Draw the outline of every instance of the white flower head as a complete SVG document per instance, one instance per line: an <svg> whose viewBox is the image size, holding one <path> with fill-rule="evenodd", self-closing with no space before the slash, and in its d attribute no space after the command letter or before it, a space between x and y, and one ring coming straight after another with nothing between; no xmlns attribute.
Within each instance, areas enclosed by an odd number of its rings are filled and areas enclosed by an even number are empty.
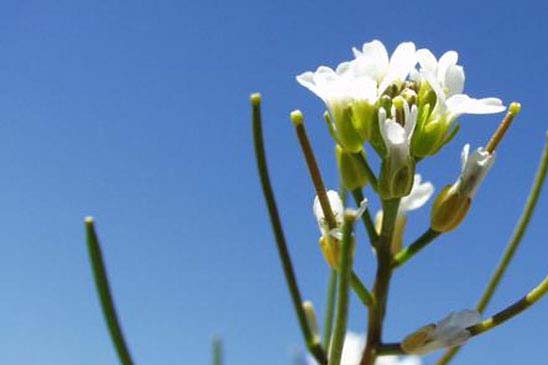
<svg viewBox="0 0 548 365"><path fill-rule="evenodd" d="M340 364L343 365L359 365L365 346L366 340L366 336L348 331L346 334ZM421 361L419 357L415 356L397 357L399 356L381 356L377 358L375 365L422 365ZM308 365L317 365L316 361L309 355L308 360Z"/></svg>
<svg viewBox="0 0 548 365"><path fill-rule="evenodd" d="M476 324L481 320L480 312L473 310L464 310L457 312L450 313L447 317L435 324L432 324L422 328L405 338L402 344L403 349L408 353L419 355L423 355L440 349L453 347L462 345L471 337L471 333L466 329Z"/></svg>
<svg viewBox="0 0 548 365"><path fill-rule="evenodd" d="M381 107L378 112L378 118L381 135L388 150L389 155L391 155L391 158L395 157L404 161L410 156L410 145L412 136L416 125L417 117L417 108L414 104L410 109L406 102L403 102L403 107L404 117L403 126L396 121L395 117L388 119L385 109ZM392 115L397 115L394 105L392 108Z"/></svg>
<svg viewBox="0 0 548 365"><path fill-rule="evenodd" d="M410 42L405 42L398 45L390 58L386 49L382 42L378 40L373 40L372 42L364 43L361 51L356 48L352 48L355 58L353 65L354 73L360 77L365 77L375 81L375 93L374 97L371 101L375 102L393 82L400 83L404 81L416 64L416 49L414 43Z"/></svg>
<svg viewBox="0 0 548 365"><path fill-rule="evenodd" d="M496 98L490 98L474 99L463 93L465 78L463 67L457 64L458 60L458 53L454 51L445 52L438 61L433 54L427 49L419 49L416 56L420 66L419 76L425 79L434 91L437 99L436 105L432 114L440 116L446 114L450 120L454 120L459 116L463 114L487 114L498 113L504 111L505 107L500 99Z"/></svg>
<svg viewBox="0 0 548 365"><path fill-rule="evenodd" d="M414 180L412 189L409 195L402 198L400 202L399 209L399 214L404 214L409 211L417 209L423 206L428 200L432 195L434 191L434 187L432 183L428 182L422 182L422 178L420 174L414 174Z"/></svg>
<svg viewBox="0 0 548 365"><path fill-rule="evenodd" d="M376 91L376 84L371 78L357 76L354 71L352 62L343 62L334 70L326 66L319 66L315 72L308 71L301 74L296 77L298 83L307 88L323 100L332 116L337 115L337 109L347 107L354 101L366 101L374 98Z"/></svg>
<svg viewBox="0 0 548 365"><path fill-rule="evenodd" d="M338 193L333 190L327 191L327 196L338 227L342 226L343 220L344 208L343 203ZM314 214L316 217L322 235L326 235L329 231L329 228L325 218L324 212L320 203L318 196L316 196L314 200L313 209Z"/></svg>
<svg viewBox="0 0 548 365"><path fill-rule="evenodd" d="M493 164L495 159L495 152L490 153L481 147L469 154L470 145L466 143L461 153L461 163L462 161L461 173L457 181L451 189L456 190L470 198L474 196L478 188Z"/></svg>

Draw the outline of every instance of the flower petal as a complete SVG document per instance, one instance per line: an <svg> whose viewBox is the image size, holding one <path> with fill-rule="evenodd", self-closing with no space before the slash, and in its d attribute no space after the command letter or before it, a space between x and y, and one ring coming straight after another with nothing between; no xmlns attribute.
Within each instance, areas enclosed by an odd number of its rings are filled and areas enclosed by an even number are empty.
<svg viewBox="0 0 548 365"><path fill-rule="evenodd" d="M416 49L414 43L410 42L405 42L398 45L398 46L390 58L390 63L387 71L379 87L378 95L382 94L390 84L397 80L404 80L416 64Z"/></svg>
<svg viewBox="0 0 548 365"><path fill-rule="evenodd" d="M447 95L450 96L457 94L461 94L463 92L464 88L465 77L464 72L462 66L455 65L451 65L447 70L445 75L445 79L444 83L447 90Z"/></svg>
<svg viewBox="0 0 548 365"><path fill-rule="evenodd" d="M402 198L399 206L400 212L404 213L413 210L417 209L423 206L428 200L432 195L434 191L434 186L429 182L421 183L421 174L415 174L413 186L411 191L409 195Z"/></svg>
<svg viewBox="0 0 548 365"><path fill-rule="evenodd" d="M491 98L475 99L463 94L456 94L447 99L446 105L450 113L456 116L464 114L489 114L503 112L506 108L498 98Z"/></svg>
<svg viewBox="0 0 548 365"><path fill-rule="evenodd" d="M389 64L389 59L387 51L383 43L378 40L374 40L371 42L363 44L361 53L357 48L353 48L353 52L356 59L356 67L357 75L362 76L367 76L379 82L386 72Z"/></svg>
<svg viewBox="0 0 548 365"><path fill-rule="evenodd" d="M458 61L458 53L455 51L448 51L441 56L438 62L437 73L437 79L441 82L443 82L446 78L446 74L449 67L452 66L456 65Z"/></svg>
<svg viewBox="0 0 548 365"><path fill-rule="evenodd" d="M419 49L416 53L417 60L419 63L422 69L423 69L430 72L436 73L437 67L437 62L436 58L432 53L431 51L425 48L421 49Z"/></svg>

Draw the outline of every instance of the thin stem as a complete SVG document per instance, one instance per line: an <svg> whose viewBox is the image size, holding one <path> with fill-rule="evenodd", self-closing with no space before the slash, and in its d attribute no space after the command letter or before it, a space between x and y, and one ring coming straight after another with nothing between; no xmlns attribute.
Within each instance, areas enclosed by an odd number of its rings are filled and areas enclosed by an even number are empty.
<svg viewBox="0 0 548 365"><path fill-rule="evenodd" d="M415 241L411 244L400 251L395 255L392 265L393 268L396 268L402 265L409 260L420 251L436 239L436 238L442 233L429 228Z"/></svg>
<svg viewBox="0 0 548 365"><path fill-rule="evenodd" d="M330 344L333 326L334 311L335 305L335 296L337 289L337 270L332 269L330 273L329 278L327 296L327 301L325 318L324 322L323 341L323 348L328 349Z"/></svg>
<svg viewBox="0 0 548 365"><path fill-rule="evenodd" d="M521 313L544 297L548 292L548 277L547 275L541 283L522 298L493 316L477 324L467 328L473 337L474 336L481 334L492 329Z"/></svg>
<svg viewBox="0 0 548 365"><path fill-rule="evenodd" d="M212 345L213 365L222 365L223 363L223 355L222 342L221 338L217 337L214 337L212 341Z"/></svg>
<svg viewBox="0 0 548 365"><path fill-rule="evenodd" d="M351 275L350 284L353 290L361 301L366 307L370 308L375 304L374 298L370 292L359 278L356 273L352 271Z"/></svg>
<svg viewBox="0 0 548 365"><path fill-rule="evenodd" d="M537 171L532 186L521 215L501 259L498 264L475 308L481 313L485 311L502 279L519 246L534 212L548 172L548 138L547 138ZM438 365L444 365L448 364L461 348L455 347L447 351L438 361Z"/></svg>
<svg viewBox="0 0 548 365"><path fill-rule="evenodd" d="M373 295L376 301L376 305L369 311L368 322L368 330L366 347L362 356L360 365L373 365L378 355L378 347L382 341L382 332L390 281L392 273L392 260L391 245L400 199L394 199L390 200L382 200L384 214L379 239L379 244L377 254L377 259L378 263L375 283L373 289Z"/></svg>
<svg viewBox="0 0 548 365"><path fill-rule="evenodd" d="M327 364L327 359L325 353L320 343L315 342L312 332L308 325L304 311L302 307L302 298L298 286L286 242L269 176L264 145L262 130L262 122L260 105L261 99L259 94L251 95L254 144L258 170L265 200L266 201L279 256L281 261L285 277L302 333L308 348L317 361L321 364Z"/></svg>
<svg viewBox="0 0 548 365"><path fill-rule="evenodd" d="M366 229L370 242L373 247L376 247L379 236L378 235L375 228L375 225L368 209L366 209L362 216L362 220ZM357 189L352 192L353 196L357 206L364 200L364 196L361 189Z"/></svg>
<svg viewBox="0 0 548 365"><path fill-rule="evenodd" d="M367 176L367 179L369 183L373 190L377 192L378 186L378 181L376 176L369 164L363 152L359 153L354 154L358 157L357 159L361 164L362 165Z"/></svg>
<svg viewBox="0 0 548 365"><path fill-rule="evenodd" d="M326 222L330 230L337 227L337 223L330 204L317 162L307 135L302 115L299 111L294 111L291 115L299 142L308 167L309 172L325 217Z"/></svg>
<svg viewBox="0 0 548 365"><path fill-rule="evenodd" d="M355 216L351 213L345 215L342 229L343 233L341 253L338 277L338 294L337 296L335 326L333 334L333 339L329 359L329 365L339 365L341 358L347 326L350 282L352 275L352 250L353 240L352 233Z"/></svg>
<svg viewBox="0 0 548 365"><path fill-rule="evenodd" d="M94 220L90 217L86 217L85 223L88 251L90 259L97 291L100 301L103 314L107 324L112 342L116 350L119 359L122 365L132 365L133 363L130 353L127 347L117 314L111 293L110 287L101 249L94 225Z"/></svg>
<svg viewBox="0 0 548 365"><path fill-rule="evenodd" d="M401 355L405 353L401 347L401 343L383 343L378 346L378 352L379 356L382 355Z"/></svg>

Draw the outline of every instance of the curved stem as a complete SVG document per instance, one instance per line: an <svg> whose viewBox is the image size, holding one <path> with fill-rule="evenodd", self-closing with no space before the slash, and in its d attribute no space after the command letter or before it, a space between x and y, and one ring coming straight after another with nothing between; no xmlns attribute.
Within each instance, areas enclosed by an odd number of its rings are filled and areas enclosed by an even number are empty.
<svg viewBox="0 0 548 365"><path fill-rule="evenodd" d="M92 218L87 217L85 223L88 250L97 291L101 304L102 311L108 327L111 339L116 350L120 362L124 365L132 365L133 361L129 352L118 318L114 303L112 297L109 283L104 263L101 249Z"/></svg>
<svg viewBox="0 0 548 365"><path fill-rule="evenodd" d="M293 303L294 309L298 317L300 328L308 348L319 364L327 364L327 359L325 353L320 343L316 342L307 321L302 305L302 298L298 286L287 246L272 187L268 171L262 131L262 122L260 104L261 100L258 94L251 95L252 111L252 120L255 152L260 179L265 200L266 201L279 256L281 261L285 277Z"/></svg>
<svg viewBox="0 0 548 365"><path fill-rule="evenodd" d="M480 299L477 304L476 309L482 314L492 298L517 250L528 226L536 206L545 181L548 169L548 135L538 168L529 194L524 208L502 257L490 279ZM448 364L461 348L456 347L447 351L438 361L437 365L444 365Z"/></svg>
<svg viewBox="0 0 548 365"><path fill-rule="evenodd" d="M528 293L527 295L493 316L475 325L468 327L467 329L471 334L472 336L476 336L492 329L521 313L544 297L548 292L548 276L546 276L544 280L535 288Z"/></svg>
<svg viewBox="0 0 548 365"><path fill-rule="evenodd" d="M429 228L414 242L397 253L393 260L392 267L396 268L402 265L409 260L420 251L436 239L442 233Z"/></svg>
<svg viewBox="0 0 548 365"><path fill-rule="evenodd" d="M348 315L349 293L350 282L352 275L352 251L353 239L352 235L354 218L353 214L345 214L344 221L342 229L343 233L341 254L339 267L338 280L337 310L331 350L329 356L329 365L340 365L341 356L346 332Z"/></svg>

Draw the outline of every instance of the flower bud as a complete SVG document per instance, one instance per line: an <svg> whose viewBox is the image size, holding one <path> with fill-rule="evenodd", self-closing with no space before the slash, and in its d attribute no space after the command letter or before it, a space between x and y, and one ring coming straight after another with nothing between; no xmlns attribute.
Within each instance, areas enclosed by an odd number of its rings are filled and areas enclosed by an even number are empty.
<svg viewBox="0 0 548 365"><path fill-rule="evenodd" d="M366 101L356 101L351 104L352 118L352 123L354 128L358 133L361 137L363 141L370 140L374 131L373 130L377 121L377 107L374 105Z"/></svg>
<svg viewBox="0 0 548 365"><path fill-rule="evenodd" d="M345 151L350 152L357 153L363 150L363 146L365 139L364 132L360 133L355 127L353 120L353 113L350 106L341 107L332 108L331 113L331 117L333 122L333 126L337 137L337 141Z"/></svg>
<svg viewBox="0 0 548 365"><path fill-rule="evenodd" d="M364 167L358 159L359 157L355 154L346 152L338 145L336 145L335 150L337 163L343 186L347 189L351 191L365 186L367 182L367 175Z"/></svg>
<svg viewBox="0 0 548 365"><path fill-rule="evenodd" d="M399 97L394 99L392 107L392 118L387 119L386 111L382 108L379 109L379 127L388 153L383 158L379 180L379 192L383 199L388 199L399 198L408 195L413 185L415 168L415 162L410 153L410 143L416 123L417 113L417 109L414 105L410 107L403 98Z"/></svg>
<svg viewBox="0 0 548 365"><path fill-rule="evenodd" d="M303 301L302 305L308 325L312 333L313 339L312 338L313 343L320 343L321 339L319 332L319 329L317 319L315 312L314 307L311 301Z"/></svg>
<svg viewBox="0 0 548 365"><path fill-rule="evenodd" d="M325 259L329 266L334 269L338 271L340 261L340 257L342 246L341 240L337 238L332 235L323 235L319 240L320 248ZM355 251L355 240L356 239L352 238L351 254L354 255Z"/></svg>
<svg viewBox="0 0 548 365"><path fill-rule="evenodd" d="M494 161L494 152L490 153L483 148L479 148L469 155L469 144L464 146L461 156L462 160L462 171L457 181L452 185L445 187L436 199L433 205L431 215L431 225L433 229L439 232L447 232L456 228L462 221L466 215L470 207L472 199Z"/></svg>
<svg viewBox="0 0 548 365"><path fill-rule="evenodd" d="M381 169L378 186L379 192L383 199L391 199L403 197L409 194L413 185L413 182L415 170L415 162L410 156L404 159L390 158L384 159L381 165Z"/></svg>
<svg viewBox="0 0 548 365"><path fill-rule="evenodd" d="M448 232L458 227L465 217L471 205L471 199L453 189L452 185L447 185L436 198L432 207L431 216L431 228L438 232Z"/></svg>

